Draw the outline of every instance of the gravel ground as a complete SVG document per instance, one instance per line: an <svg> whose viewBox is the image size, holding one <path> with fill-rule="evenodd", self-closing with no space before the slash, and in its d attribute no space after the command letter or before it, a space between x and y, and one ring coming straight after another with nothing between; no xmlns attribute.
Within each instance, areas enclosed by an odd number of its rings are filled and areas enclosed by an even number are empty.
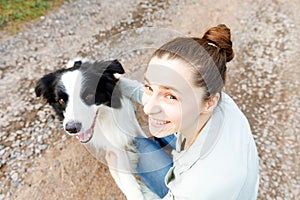
<svg viewBox="0 0 300 200"><path fill-rule="evenodd" d="M73 138L68 137L63 131L61 124L55 117L50 107L34 96L34 87L36 80L44 74L61 67L71 58L83 56L93 59L102 59L117 58L124 64L129 77L139 79L151 52L164 42L176 36L188 35L199 36L209 27L225 22L232 30L234 48L236 53L234 61L230 63L226 91L232 96L249 119L258 148L260 160L260 171L261 179L258 199L298 199L300 195L299 147L300 91L300 74L299 59L300 55L299 16L300 3L295 0L287 2L282 0L246 1L233 1L229 4L224 1L210 1L204 2L171 0L167 1L153 0L142 1L134 0L118 2L110 0L94 1L85 1L79 0L75 2L67 2L61 7L29 24L25 30L16 35L8 35L0 32L0 101L0 199L125 199L113 182L105 165L95 159Z"/></svg>

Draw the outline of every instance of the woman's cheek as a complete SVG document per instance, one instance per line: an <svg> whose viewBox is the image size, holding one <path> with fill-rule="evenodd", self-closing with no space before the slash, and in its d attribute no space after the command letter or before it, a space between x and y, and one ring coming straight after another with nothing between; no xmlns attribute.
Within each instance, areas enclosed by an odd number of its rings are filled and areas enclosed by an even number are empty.
<svg viewBox="0 0 300 200"><path fill-rule="evenodd" d="M148 102L149 96L150 95L146 95L148 94L143 93L142 98L142 104L144 105Z"/></svg>
<svg viewBox="0 0 300 200"><path fill-rule="evenodd" d="M165 109L163 109L166 116L167 120L174 122L173 123L176 127L180 127L182 123L182 118L183 112L182 108L180 104L173 105L168 104L164 104L163 107Z"/></svg>

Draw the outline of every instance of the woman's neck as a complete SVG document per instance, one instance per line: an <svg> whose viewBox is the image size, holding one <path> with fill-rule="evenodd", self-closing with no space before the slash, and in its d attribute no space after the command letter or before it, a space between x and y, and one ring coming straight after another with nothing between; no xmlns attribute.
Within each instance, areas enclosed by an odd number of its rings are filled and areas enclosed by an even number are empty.
<svg viewBox="0 0 300 200"><path fill-rule="evenodd" d="M190 129L185 131L186 132L182 132L183 136L184 136L186 141L185 142L184 150L186 150L190 148L194 142L195 142L208 121L212 115L212 113L206 113L208 114L204 114L200 115L198 122L196 122L194 127L190 127ZM196 130L198 131L195 131Z"/></svg>

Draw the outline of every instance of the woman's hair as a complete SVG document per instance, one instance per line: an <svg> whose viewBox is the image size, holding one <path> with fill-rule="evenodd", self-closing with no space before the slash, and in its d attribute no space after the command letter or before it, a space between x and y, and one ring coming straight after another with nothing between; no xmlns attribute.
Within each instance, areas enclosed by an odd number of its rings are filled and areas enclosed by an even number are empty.
<svg viewBox="0 0 300 200"><path fill-rule="evenodd" d="M165 44L155 51L151 58L155 57L160 58L174 59L178 59L188 64L191 68L194 75L194 82L195 86L203 87L207 89L203 100L207 100L214 96L216 93L220 93L225 83L226 73L226 63L232 60L234 56L231 39L230 29L224 24L220 24L219 26L213 27L206 31L202 38L190 37L180 37L173 40Z"/></svg>

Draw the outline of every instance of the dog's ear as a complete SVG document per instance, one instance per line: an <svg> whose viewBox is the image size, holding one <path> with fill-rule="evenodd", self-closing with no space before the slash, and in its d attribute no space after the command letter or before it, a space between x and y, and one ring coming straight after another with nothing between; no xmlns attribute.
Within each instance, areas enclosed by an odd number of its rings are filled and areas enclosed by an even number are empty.
<svg viewBox="0 0 300 200"><path fill-rule="evenodd" d="M112 74L116 73L123 74L125 73L125 71L121 63L116 59L112 61L109 61L108 65L104 72L104 73L108 73Z"/></svg>
<svg viewBox="0 0 300 200"><path fill-rule="evenodd" d="M73 67L77 68L81 66L82 62L80 59L79 61L75 61Z"/></svg>
<svg viewBox="0 0 300 200"><path fill-rule="evenodd" d="M51 105L61 121L64 118L63 113L64 107L58 103L56 99L57 95L55 89L56 91L56 87L58 76L57 72L56 72L45 75L40 79L39 79L36 85L35 90L36 96L39 97L41 96Z"/></svg>
<svg viewBox="0 0 300 200"><path fill-rule="evenodd" d="M114 108L119 108L121 105L121 101L120 103L121 97L121 93L116 85L117 80L114 78L113 74L115 73L124 74L125 72L121 64L118 60L113 60L111 61L104 61L96 62L97 67L98 66L102 66L103 67L99 69L103 69L102 74L101 72L100 78L98 82L97 89L96 102L99 104L106 101L106 105L107 105Z"/></svg>
<svg viewBox="0 0 300 200"><path fill-rule="evenodd" d="M37 97L38 97L42 96L45 100L46 99L49 104L51 104L55 102L54 85L54 83L57 78L55 73L51 73L44 76L40 79L38 81L35 88L35 92Z"/></svg>
<svg viewBox="0 0 300 200"><path fill-rule="evenodd" d="M73 59L69 60L67 64L66 65L66 69L76 69L80 68L80 67L82 64L84 59L76 58L77 59Z"/></svg>

